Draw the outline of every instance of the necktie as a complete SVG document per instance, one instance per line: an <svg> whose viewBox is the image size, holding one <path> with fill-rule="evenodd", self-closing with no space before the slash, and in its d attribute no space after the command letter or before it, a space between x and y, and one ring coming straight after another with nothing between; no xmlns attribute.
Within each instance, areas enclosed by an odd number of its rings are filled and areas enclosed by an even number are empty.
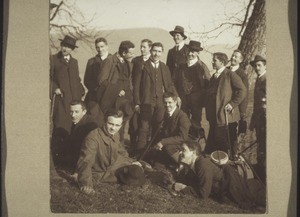
<svg viewBox="0 0 300 217"><path fill-rule="evenodd" d="M179 47L180 46L176 45L176 51L179 51Z"/></svg>
<svg viewBox="0 0 300 217"><path fill-rule="evenodd" d="M64 58L67 63L69 62L69 59L66 57Z"/></svg>

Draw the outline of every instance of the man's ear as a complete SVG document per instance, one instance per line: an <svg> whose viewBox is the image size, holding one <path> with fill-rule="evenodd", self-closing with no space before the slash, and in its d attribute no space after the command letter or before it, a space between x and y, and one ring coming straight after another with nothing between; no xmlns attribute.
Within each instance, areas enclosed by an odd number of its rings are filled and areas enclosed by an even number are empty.
<svg viewBox="0 0 300 217"><path fill-rule="evenodd" d="M84 116L87 112L87 109L84 109L83 112Z"/></svg>

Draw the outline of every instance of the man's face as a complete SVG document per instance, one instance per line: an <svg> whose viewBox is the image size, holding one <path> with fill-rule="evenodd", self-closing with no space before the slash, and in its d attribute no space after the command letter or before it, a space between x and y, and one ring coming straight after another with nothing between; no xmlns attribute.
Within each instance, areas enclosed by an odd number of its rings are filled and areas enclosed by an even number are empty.
<svg viewBox="0 0 300 217"><path fill-rule="evenodd" d="M199 52L195 51L190 49L188 55L188 60L193 60L197 58L198 58L198 56Z"/></svg>
<svg viewBox="0 0 300 217"><path fill-rule="evenodd" d="M241 63L243 60L242 54L238 52L234 52L232 55L231 60L231 65L234 66L235 66Z"/></svg>
<svg viewBox="0 0 300 217"><path fill-rule="evenodd" d="M169 98L164 98L164 104L167 111L167 112L171 112L176 106L177 105L177 101L172 98L173 97L167 97Z"/></svg>
<svg viewBox="0 0 300 217"><path fill-rule="evenodd" d="M222 62L214 56L212 60L212 65L214 70L215 68L217 70L223 67L224 66L223 62Z"/></svg>
<svg viewBox="0 0 300 217"><path fill-rule="evenodd" d="M127 53L124 52L122 57L126 60L130 62L131 62L131 61L134 56L134 48L129 48Z"/></svg>
<svg viewBox="0 0 300 217"><path fill-rule="evenodd" d="M266 66L264 62L262 61L256 61L258 62L254 63L254 69L258 76L262 74L262 73L266 71Z"/></svg>
<svg viewBox="0 0 300 217"><path fill-rule="evenodd" d="M61 45L61 51L63 55L63 56L67 56L70 55L71 51L72 53L72 48L70 48L70 47L65 45Z"/></svg>
<svg viewBox="0 0 300 217"><path fill-rule="evenodd" d="M107 45L103 42L98 42L95 47L99 55L101 56L105 55L108 51L108 45Z"/></svg>
<svg viewBox="0 0 300 217"><path fill-rule="evenodd" d="M192 161L193 157L195 153L189 149L187 145L185 144L182 145L182 150L180 151L179 160L179 161L188 165L190 165Z"/></svg>
<svg viewBox="0 0 300 217"><path fill-rule="evenodd" d="M73 123L76 124L79 122L86 113L87 112L85 108L84 110L82 107L83 106L79 104L77 105L71 105L70 108L70 115Z"/></svg>
<svg viewBox="0 0 300 217"><path fill-rule="evenodd" d="M109 116L107 119L106 125L105 125L107 132L111 135L113 135L118 132L122 125L123 119L124 118L120 117Z"/></svg>
<svg viewBox="0 0 300 217"><path fill-rule="evenodd" d="M174 39L175 44L177 44L181 43L184 39L184 38L181 34L177 33L176 32L173 36L173 41Z"/></svg>
<svg viewBox="0 0 300 217"><path fill-rule="evenodd" d="M150 54L150 48L148 43L146 42L142 42L140 48L140 49L142 56L146 56Z"/></svg>
<svg viewBox="0 0 300 217"><path fill-rule="evenodd" d="M162 56L163 51L162 47L158 46L154 46L151 50L151 57L154 62L159 61L161 56Z"/></svg>

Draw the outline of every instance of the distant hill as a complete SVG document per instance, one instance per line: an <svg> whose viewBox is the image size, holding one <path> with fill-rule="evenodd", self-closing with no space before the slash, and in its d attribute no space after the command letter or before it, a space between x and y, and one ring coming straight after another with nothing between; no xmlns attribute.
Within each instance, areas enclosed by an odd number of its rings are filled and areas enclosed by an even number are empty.
<svg viewBox="0 0 300 217"><path fill-rule="evenodd" d="M164 53L161 61L166 61L168 50L174 46L174 42L171 36L168 31L162 29L156 28L137 28L133 29L129 29L107 30L101 30L103 36L108 40L109 48L109 53L114 54L118 49L120 42L124 40L128 40L132 41L135 45L135 54L136 56L140 55L140 41L143 39L148 38L155 42L161 42L164 46ZM78 60L79 64L80 77L83 79L84 74L87 60L97 54L94 48L94 44L86 44L80 41L79 40L77 44L79 48L75 49L73 55ZM212 70L211 60L212 58L211 53L219 51L226 53L230 57L231 53L236 47L229 45L220 44L211 46L205 48L205 50L200 53L200 57L210 70ZM52 50L52 54L53 53L57 52Z"/></svg>

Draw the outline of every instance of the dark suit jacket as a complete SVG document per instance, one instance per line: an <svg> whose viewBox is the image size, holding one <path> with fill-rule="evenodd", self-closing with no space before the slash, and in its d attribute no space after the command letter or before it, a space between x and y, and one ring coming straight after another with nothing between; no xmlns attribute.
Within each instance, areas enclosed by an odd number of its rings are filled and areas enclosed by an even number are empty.
<svg viewBox="0 0 300 217"><path fill-rule="evenodd" d="M173 80L176 80L177 78L176 76L179 65L187 62L189 50L187 46L188 45L184 45L181 50L180 49L177 53L175 46L168 51L167 60L167 62L166 63L170 70Z"/></svg>
<svg viewBox="0 0 300 217"><path fill-rule="evenodd" d="M97 90L97 98L100 103L100 107L105 114L107 108L112 107L115 103L121 90L125 90L125 96L122 97L131 102L133 97L132 96L132 86L131 79L132 63L125 61L125 67L127 67L127 71L122 71L121 63L116 54L114 54L111 58L107 58L103 63L101 69L101 73L99 74L97 79L99 86Z"/></svg>
<svg viewBox="0 0 300 217"><path fill-rule="evenodd" d="M78 61L71 56L69 63L66 62L61 52L58 53L50 57L50 93L52 98L55 90L59 87L64 97L56 96L55 100L54 115L54 125L56 128L61 127L65 129L69 132L70 131L71 123L69 108L70 103L74 100L81 100L81 98L85 92L79 76Z"/></svg>
<svg viewBox="0 0 300 217"><path fill-rule="evenodd" d="M246 88L247 92L245 99L240 103L239 108L240 114L242 119L244 119L246 116L247 107L248 103L248 95L249 85L249 81L247 76L244 70L240 67L234 72L238 75L239 75L243 82Z"/></svg>
<svg viewBox="0 0 300 217"><path fill-rule="evenodd" d="M143 57L142 55L134 58L133 57L132 64L133 62L132 76L132 80L133 88L135 87L137 80L138 76L136 76L140 73L141 73L143 65L145 61L144 62Z"/></svg>
<svg viewBox="0 0 300 217"><path fill-rule="evenodd" d="M136 80L134 88L134 101L135 105L147 104L151 104L152 100L152 99L155 95L155 88L154 83L155 79L152 74L151 71L150 66L151 68L151 63L150 59L144 63L140 73L136 73ZM160 61L159 66L160 71L161 69L162 75L163 85L164 91L173 92L177 94L173 81L172 81L169 69L164 63Z"/></svg>
<svg viewBox="0 0 300 217"><path fill-rule="evenodd" d="M188 135L191 124L190 120L184 112L178 108L176 108L176 109L171 117L167 117L167 112L164 118L164 123L162 128L160 138L161 136L161 142L164 146L167 145L181 145L183 141L187 140L188 139Z"/></svg>
<svg viewBox="0 0 300 217"><path fill-rule="evenodd" d="M217 125L222 126L226 124L225 113L224 109L225 105L229 103L233 106L233 110L228 115L228 119L229 123L235 122L240 120L240 112L237 108L246 96L247 92L246 88L241 79L236 73L230 71L229 69L225 68L223 72L221 73L216 97L216 108L210 108L208 105L206 108L206 116L208 121L212 121L216 115L216 121ZM209 100L214 100L210 98ZM211 88L210 86L207 88ZM210 78L213 79L215 78Z"/></svg>

